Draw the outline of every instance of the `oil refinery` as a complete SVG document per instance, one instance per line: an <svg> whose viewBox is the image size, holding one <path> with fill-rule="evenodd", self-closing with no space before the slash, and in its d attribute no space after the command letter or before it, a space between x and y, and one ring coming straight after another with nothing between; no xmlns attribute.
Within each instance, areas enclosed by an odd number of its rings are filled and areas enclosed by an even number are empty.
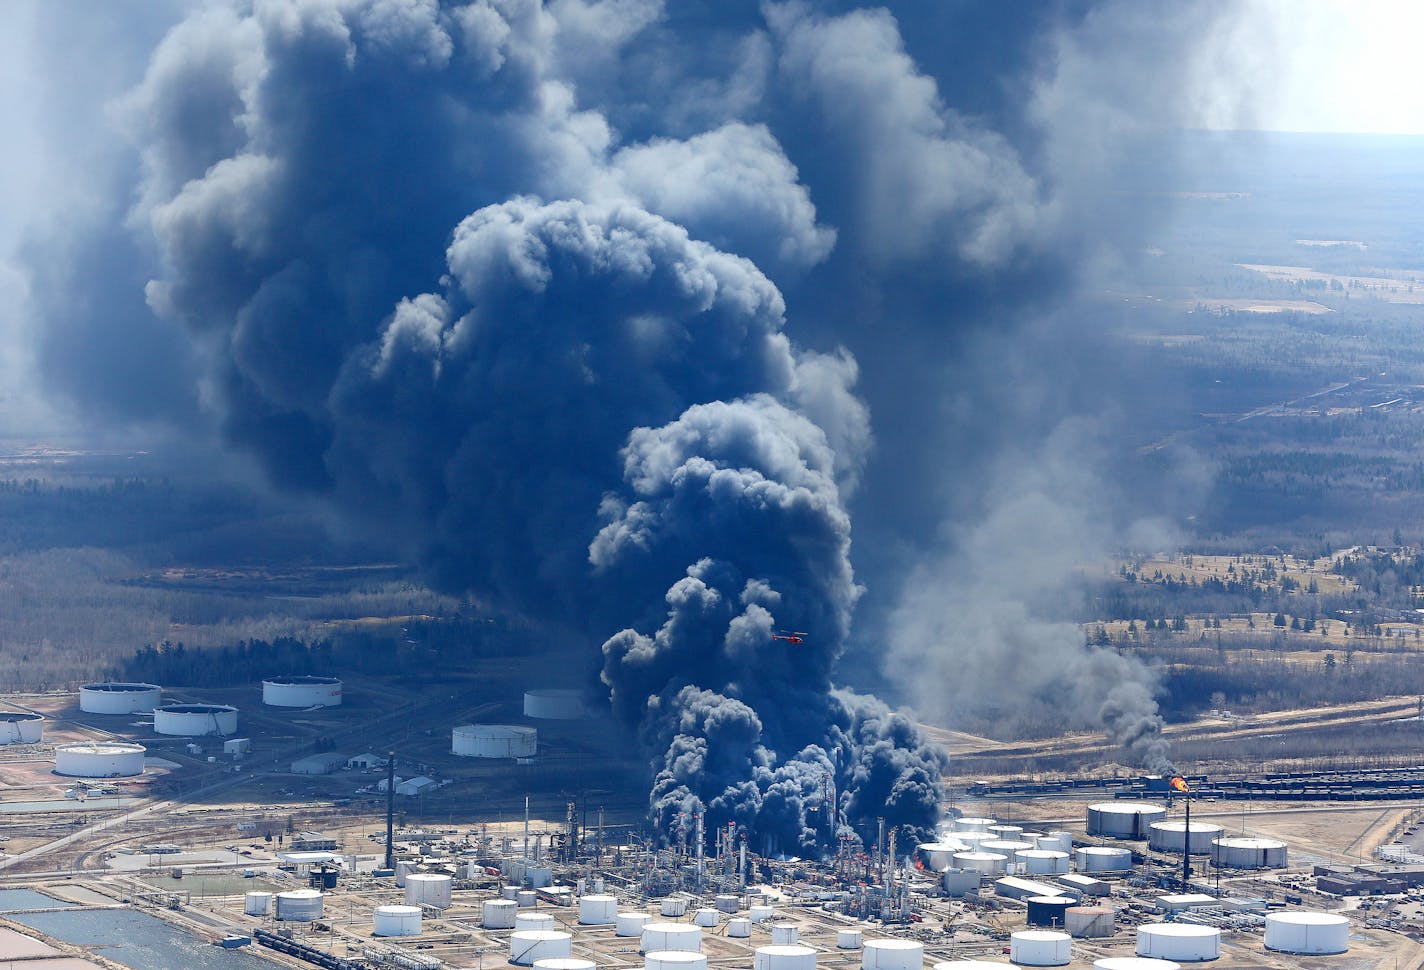
<svg viewBox="0 0 1424 970"><path fill-rule="evenodd" d="M1304 798L1283 812L1230 797L1246 785L1281 787L1269 777L1189 777L1189 795L1141 775L948 783L939 826L917 838L884 821L865 838L845 829L821 859L769 852L736 820L713 822L695 805L659 830L623 789L637 790L637 762L580 690L502 686L503 702L394 691L390 685L354 677L275 675L225 691L170 690L156 684L92 683L76 691L13 696L0 716L0 772L7 786L0 813L0 958L44 928L43 913L57 907L135 911L187 934L291 966L438 968L533 966L548 970L803 970L860 965L861 970L976 970L1003 966L1151 970L1206 961L1251 968L1295 968L1303 955L1351 968L1391 966L1396 956L1424 955L1424 853L1414 854L1418 810L1395 799L1323 809ZM1382 769L1347 776L1369 792L1404 786L1409 771ZM1316 773L1291 785L1343 787L1342 774Z"/></svg>

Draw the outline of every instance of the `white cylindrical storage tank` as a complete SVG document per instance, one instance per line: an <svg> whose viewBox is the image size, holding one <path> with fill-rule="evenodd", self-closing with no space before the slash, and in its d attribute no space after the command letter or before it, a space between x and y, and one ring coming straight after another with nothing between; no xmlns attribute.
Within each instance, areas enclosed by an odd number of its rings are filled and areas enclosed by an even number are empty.
<svg viewBox="0 0 1424 970"><path fill-rule="evenodd" d="M644 926L640 939L640 951L644 953L655 951L679 950L701 952L702 929L694 925L662 922L650 922Z"/></svg>
<svg viewBox="0 0 1424 970"><path fill-rule="evenodd" d="M1015 861L1025 866L1025 874L1053 874L1068 873L1070 858L1067 852L1036 849L1026 849L1016 853Z"/></svg>
<svg viewBox="0 0 1424 970"><path fill-rule="evenodd" d="M525 717L537 719L573 720L585 718L588 712L584 692L576 689L535 689L524 692L523 711Z"/></svg>
<svg viewBox="0 0 1424 970"><path fill-rule="evenodd" d="M44 717L37 713L0 711L0 745L38 743L43 736L44 724Z"/></svg>
<svg viewBox="0 0 1424 970"><path fill-rule="evenodd" d="M262 681L262 701L264 705L291 708L308 708L318 706L334 707L342 704L343 685L341 680L331 677L303 675L273 677Z"/></svg>
<svg viewBox="0 0 1424 970"><path fill-rule="evenodd" d="M754 923L759 923L773 918L774 914L774 907L767 905L753 905L749 907L748 913L750 920Z"/></svg>
<svg viewBox="0 0 1424 970"><path fill-rule="evenodd" d="M648 923L652 921L652 917L645 913L618 913L616 917L615 930L615 935L619 937L630 937L641 936L643 930Z"/></svg>
<svg viewBox="0 0 1424 970"><path fill-rule="evenodd" d="M610 895L592 895L580 896L579 905L579 923L583 925L609 925L616 923L617 913L617 898Z"/></svg>
<svg viewBox="0 0 1424 970"><path fill-rule="evenodd" d="M981 852L956 853L953 859L955 867L965 870L970 870L981 874L998 875L1003 874L1006 870L1008 859L1006 855L999 853Z"/></svg>
<svg viewBox="0 0 1424 970"><path fill-rule="evenodd" d="M1093 970L1182 970L1181 965L1172 961L1147 957L1110 957L1097 960L1093 965Z"/></svg>
<svg viewBox="0 0 1424 970"><path fill-rule="evenodd" d="M596 970L596 963L590 960L570 957L571 958L549 958L537 960L533 965L536 970Z"/></svg>
<svg viewBox="0 0 1424 970"><path fill-rule="evenodd" d="M1136 955L1180 962L1194 962L1216 959L1220 954L1220 941L1221 931L1215 927L1185 923L1156 923L1140 925L1137 929L1136 944Z"/></svg>
<svg viewBox="0 0 1424 970"><path fill-rule="evenodd" d="M1165 820L1167 812L1164 807L1149 803L1124 802L1097 803L1089 806L1087 812L1087 831L1089 835L1126 839L1144 839L1148 837L1151 824Z"/></svg>
<svg viewBox="0 0 1424 970"><path fill-rule="evenodd" d="M514 927L515 931L551 930L557 929L554 915L542 913L517 913Z"/></svg>
<svg viewBox="0 0 1424 970"><path fill-rule="evenodd" d="M733 894L717 894L714 899L715 906L718 911L727 914L733 914L737 912L740 907L740 897Z"/></svg>
<svg viewBox="0 0 1424 970"><path fill-rule="evenodd" d="M799 924L788 923L773 923L770 927L772 945L796 945L799 941Z"/></svg>
<svg viewBox="0 0 1424 970"><path fill-rule="evenodd" d="M537 893L532 890L521 890L516 891L515 899L520 908L531 908L537 905Z"/></svg>
<svg viewBox="0 0 1424 970"><path fill-rule="evenodd" d="M1078 938L1105 938L1113 936L1115 929L1115 910L1108 906L1076 906L1067 908L1064 915L1065 921L1064 929L1072 936Z"/></svg>
<svg viewBox="0 0 1424 970"><path fill-rule="evenodd" d="M1077 869L1081 872L1117 872L1130 870L1132 865L1132 854L1129 849L1116 847L1085 846L1073 850L1074 859Z"/></svg>
<svg viewBox="0 0 1424 970"><path fill-rule="evenodd" d="M472 724L455 727L452 732L452 753L458 756L485 758L515 758L534 757L537 753L537 732L535 728L517 725L491 724Z"/></svg>
<svg viewBox="0 0 1424 970"><path fill-rule="evenodd" d="M1047 930L1026 930L1012 933L1010 937L1010 961L1016 965L1049 967L1067 965L1071 959L1071 937L1066 933Z"/></svg>
<svg viewBox="0 0 1424 970"><path fill-rule="evenodd" d="M987 832L989 826L997 824L997 820L991 818L973 817L962 817L953 821L952 830L957 833L962 832Z"/></svg>
<svg viewBox="0 0 1424 970"><path fill-rule="evenodd" d="M405 898L406 904L431 906L442 909L448 908L451 904L452 877L442 873L411 873L406 876Z"/></svg>
<svg viewBox="0 0 1424 970"><path fill-rule="evenodd" d="M863 935L862 931L858 929L839 929L837 932L837 949L860 949L862 945Z"/></svg>
<svg viewBox="0 0 1424 970"><path fill-rule="evenodd" d="M1222 826L1209 822L1193 821L1191 825L1190 840L1187 834L1185 820L1169 820L1154 823L1150 826L1149 847L1157 851L1182 853L1190 841L1190 851L1193 855L1210 853L1212 841L1222 836L1224 830Z"/></svg>
<svg viewBox="0 0 1424 970"><path fill-rule="evenodd" d="M313 889L299 889L277 893L275 897L275 918L280 921L310 922L319 919L323 914L323 893Z"/></svg>
<svg viewBox="0 0 1424 970"><path fill-rule="evenodd" d="M125 742L79 742L59 745L55 749L55 773L66 776L90 778L130 777L142 774L146 749L143 745Z"/></svg>
<svg viewBox="0 0 1424 970"><path fill-rule="evenodd" d="M972 832L954 833L946 837L944 841L962 843L967 847L965 851L975 851L983 842L997 840L992 833L982 831L980 832Z"/></svg>
<svg viewBox="0 0 1424 970"><path fill-rule="evenodd" d="M1035 846L1030 842L1001 840L996 840L980 842L977 851L985 853L994 853L1004 855L1008 862L1017 862L1017 852L1033 850Z"/></svg>
<svg viewBox="0 0 1424 970"><path fill-rule="evenodd" d="M81 711L88 713L109 714L129 714L152 711L161 704L161 687L152 684L137 683L107 682L81 686L79 696Z"/></svg>
<svg viewBox="0 0 1424 970"><path fill-rule="evenodd" d="M395 937L418 936L422 930L422 910L419 906L401 905L382 905L374 909L374 935L382 937Z"/></svg>
<svg viewBox="0 0 1424 970"><path fill-rule="evenodd" d="M569 958L571 954L571 937L569 933L545 930L531 930L529 931L516 931L510 936L509 962L519 965L529 966L540 960L556 958Z"/></svg>
<svg viewBox="0 0 1424 970"><path fill-rule="evenodd" d="M516 902L516 906L521 891L517 885L506 885L501 888L501 898L508 901ZM402 882L397 884L403 885Z"/></svg>
<svg viewBox="0 0 1424 970"><path fill-rule="evenodd" d="M707 957L699 952L687 951L652 951L645 953L645 970L707 970Z"/></svg>
<svg viewBox="0 0 1424 970"><path fill-rule="evenodd" d="M1213 864L1221 867L1242 869L1284 868L1287 864L1287 843L1275 839L1231 836L1211 840L1211 857Z"/></svg>
<svg viewBox="0 0 1424 970"><path fill-rule="evenodd" d="M402 889L406 884L406 878L416 868L416 864L403 860L397 860L395 867L395 873L394 877L396 886Z"/></svg>
<svg viewBox="0 0 1424 970"><path fill-rule="evenodd" d="M922 970L924 957L924 948L922 942L900 939L877 939L863 942L861 970Z"/></svg>
<svg viewBox="0 0 1424 970"><path fill-rule="evenodd" d="M965 843L956 840L921 844L917 846L917 856L927 869L933 872L939 872L953 864L953 857L957 852L970 851L971 847Z"/></svg>
<svg viewBox="0 0 1424 970"><path fill-rule="evenodd" d="M244 914L255 916L265 916L269 913L273 893L264 891L249 891L244 894Z"/></svg>
<svg viewBox="0 0 1424 970"><path fill-rule="evenodd" d="M511 900L499 899L493 899L482 902L482 927L488 929L512 929L515 925L518 908L517 903Z"/></svg>
<svg viewBox="0 0 1424 970"><path fill-rule="evenodd" d="M816 962L816 951L812 948L800 945L770 945L756 948L754 956L754 970L815 970Z"/></svg>
<svg viewBox="0 0 1424 970"><path fill-rule="evenodd" d="M752 925L750 919L743 917L738 917L729 920L727 926L727 936L733 938L750 938Z"/></svg>
<svg viewBox="0 0 1424 970"><path fill-rule="evenodd" d="M1265 919L1265 947L1269 950L1305 955L1323 955L1344 953L1348 950L1349 920L1344 915L1320 912L1279 912L1268 914Z"/></svg>
<svg viewBox="0 0 1424 970"><path fill-rule="evenodd" d="M1006 970L1010 965L998 962L968 959L970 960L955 960L939 962L933 965L933 970Z"/></svg>
<svg viewBox="0 0 1424 970"><path fill-rule="evenodd" d="M687 899L679 897L669 897L663 899L660 904L660 915L668 917L680 917L686 914L687 906Z"/></svg>
<svg viewBox="0 0 1424 970"><path fill-rule="evenodd" d="M994 835L999 839L1009 841L1021 841L1019 837L1024 830L1021 826L1002 824L994 824L986 827L986 831Z"/></svg>
<svg viewBox="0 0 1424 970"><path fill-rule="evenodd" d="M236 733L238 721L238 708L227 705L193 704L171 704L154 708L154 733L171 736L193 736L216 735L226 736Z"/></svg>
<svg viewBox="0 0 1424 970"><path fill-rule="evenodd" d="M695 925L703 927L715 927L720 925L720 920L721 914L714 908L699 908L694 915L694 921Z"/></svg>
<svg viewBox="0 0 1424 970"><path fill-rule="evenodd" d="M1035 849L1050 851L1072 852L1072 838L1071 833L1063 832L1051 832L1034 838Z"/></svg>

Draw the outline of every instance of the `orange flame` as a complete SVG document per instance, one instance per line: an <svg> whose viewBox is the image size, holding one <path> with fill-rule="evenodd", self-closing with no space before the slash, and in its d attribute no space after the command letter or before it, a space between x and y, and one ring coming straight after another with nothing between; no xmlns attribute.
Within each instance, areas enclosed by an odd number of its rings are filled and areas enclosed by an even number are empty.
<svg viewBox="0 0 1424 970"><path fill-rule="evenodd" d="M1190 791L1189 787L1184 778L1180 776L1173 776L1169 782L1170 786L1176 790L1185 793Z"/></svg>

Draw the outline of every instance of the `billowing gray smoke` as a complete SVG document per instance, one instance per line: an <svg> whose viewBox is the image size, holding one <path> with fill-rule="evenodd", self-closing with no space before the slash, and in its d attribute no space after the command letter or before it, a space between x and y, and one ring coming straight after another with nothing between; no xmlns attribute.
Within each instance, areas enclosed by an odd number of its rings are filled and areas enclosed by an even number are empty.
<svg viewBox="0 0 1424 970"><path fill-rule="evenodd" d="M207 7L174 28L153 56L145 80L120 106L140 144L144 174L129 222L159 257L144 290L148 311L187 336L201 393L231 443L258 457L276 482L329 497L358 524L394 537L444 585L605 638L603 675L618 713L639 730L654 758L653 814L703 804L713 825L737 818L767 847L805 852L830 843L842 818L861 827L876 816L920 830L936 819L942 758L901 715L832 685L857 598L844 496L855 484L869 446L868 413L853 391L858 368L848 353L799 350L786 335L784 297L760 267L793 276L826 257L835 239L766 126L728 119L688 136L621 144L604 115L576 104L575 76L595 50L608 57L660 16L655 3L566 3L292 2ZM56 365L74 368L83 316L58 313L49 337ZM805 631L798 644L771 638L779 627ZM824 804L829 778L841 804ZM632 628L662 622L650 637Z"/></svg>
<svg viewBox="0 0 1424 970"><path fill-rule="evenodd" d="M920 709L947 724L968 713L1001 720L1004 733L1037 735L1066 726L1082 729L1101 726L1132 763L1156 772L1172 772L1157 701L1156 672L1112 647L1090 645L1075 618L1083 614L1084 573L1099 570L1112 554L1105 537L1122 535L1140 548L1168 547L1171 534L1158 520L1142 519L1118 526L1111 519L1128 502L1096 472L1108 451L1094 422L1073 419L1059 424L1036 446L1013 449L989 470L983 508L944 538L947 551L923 565L910 580L891 620L891 660ZM942 649L926 651L925 643L939 644Z"/></svg>
<svg viewBox="0 0 1424 970"><path fill-rule="evenodd" d="M955 438L953 418L992 380L945 378L975 323L1015 330L1033 305L1014 294L1065 295L1078 262L1109 261L1136 236L1114 210L1102 156L1127 115L1164 117L1179 84L1160 69L1182 37L1212 41L1200 4L1171 4L1174 28L1148 36L1157 15L1123 2L1048 4L1037 24L1017 4L905 4L898 14L848 3L615 0L233 0L192 11L150 55L145 77L110 110L133 146L103 167L90 232L35 242L35 305L44 323L37 354L52 382L93 415L218 432L238 453L256 457L274 483L328 500L356 525L397 541L444 586L584 630L602 649L602 675L618 714L638 729L652 756L656 816L704 805L712 822L743 820L769 845L803 852L877 816L917 829L934 821L943 759L901 714L833 685L862 589L851 566L849 500L872 531L882 598L917 564L889 649L860 645L924 688L927 703L1051 668L1081 675L1081 701L1148 760L1160 741L1149 677L1128 659L1084 650L1074 630L1029 616L1009 574L963 570L972 540L937 551L923 524L961 512L965 494L998 492L971 438ZM1113 57L1155 83L1102 85L1091 66ZM1083 536L1048 529L1053 563ZM805 632L801 644L771 639L778 628ZM1019 524L1041 533L1053 514ZM822 804L830 777L840 805Z"/></svg>

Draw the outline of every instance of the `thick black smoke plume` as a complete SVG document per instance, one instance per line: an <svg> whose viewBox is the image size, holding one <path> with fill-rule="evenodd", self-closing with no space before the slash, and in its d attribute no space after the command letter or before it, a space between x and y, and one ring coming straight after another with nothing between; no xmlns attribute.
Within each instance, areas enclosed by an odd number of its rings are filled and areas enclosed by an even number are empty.
<svg viewBox="0 0 1424 970"><path fill-rule="evenodd" d="M617 713L640 730L652 756L656 817L704 805L712 822L735 818L784 851L824 847L842 821L928 827L936 816L942 758L903 716L834 685L862 589L851 566L849 501L873 533L881 612L903 582L902 605L941 587L957 567L925 527L994 485L975 449L994 429L956 437L992 380L970 368L945 378L979 324L1017 330L1039 300L1071 295L1074 273L1138 242L1105 175L1124 117L1168 118L1190 69L1170 70L1184 36L1212 43L1214 16L1189 2L1145 14L1136 3L904 4L896 11L853 4L631 0L233 0L186 13L149 55L144 78L106 110L130 143L103 151L87 230L32 245L40 364L87 414L220 434L236 453L255 457L275 484L327 500L355 525L396 541L442 585L589 632ZM1148 758L1157 742L1150 682L1130 661L1086 655L1073 644L1063 662L1090 675L1081 698ZM920 671L960 647L927 621L895 624L895 666ZM975 651L1021 669L1024 655L995 625L970 625L987 637ZM1103 85L1092 67L1103 60L1144 81ZM781 628L805 632L800 645L770 638ZM1149 29L1168 8L1173 29ZM822 804L829 776L840 804ZM860 653L882 660L876 637Z"/></svg>
<svg viewBox="0 0 1424 970"><path fill-rule="evenodd" d="M258 458L277 483L330 497L358 524L393 536L444 585L605 637L667 609L667 623L650 639L629 630L608 639L603 673L617 711L645 737L654 760L653 814L704 803L713 822L737 817L770 847L810 852L834 839L841 815L858 825L877 815L923 830L936 819L941 759L906 722L866 699L833 691L833 675L860 591L853 576L844 492L853 487L868 448L868 415L853 391L857 365L846 353L799 350L786 335L784 297L759 266L792 277L825 258L837 235L821 223L795 168L765 124L727 117L687 135L621 143L603 113L578 105L576 84L662 16L655 3L302 1L209 6L172 29L119 109L140 147L143 177L127 222L158 258L144 290L149 316L169 323L193 362L192 382L232 444ZM55 364L84 368L65 327L89 327L87 314L58 312L48 336ZM806 631L796 646L770 637L780 626ZM841 806L823 805L828 773Z"/></svg>

